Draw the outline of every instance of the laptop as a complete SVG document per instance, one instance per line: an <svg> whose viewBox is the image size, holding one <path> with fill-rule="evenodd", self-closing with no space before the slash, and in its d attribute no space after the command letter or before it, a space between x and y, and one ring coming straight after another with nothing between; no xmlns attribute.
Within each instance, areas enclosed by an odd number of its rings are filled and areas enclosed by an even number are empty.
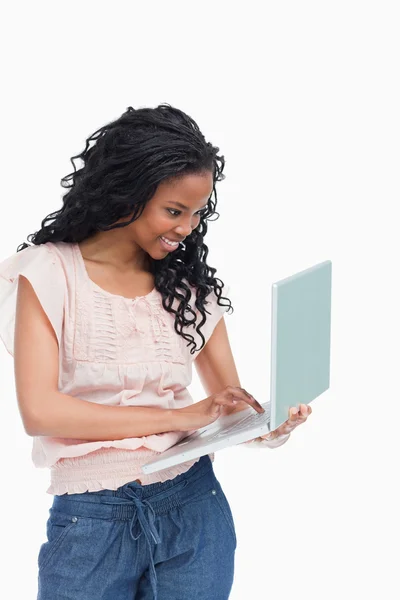
<svg viewBox="0 0 400 600"><path fill-rule="evenodd" d="M270 402L260 403L265 410L262 414L258 413L251 407L234 414L222 416L212 423L193 432L146 464L142 466L143 473L149 474L250 440L273 431L289 418L289 408L303 403L308 404L328 389L330 384L331 294L332 262L328 260L272 284Z"/></svg>

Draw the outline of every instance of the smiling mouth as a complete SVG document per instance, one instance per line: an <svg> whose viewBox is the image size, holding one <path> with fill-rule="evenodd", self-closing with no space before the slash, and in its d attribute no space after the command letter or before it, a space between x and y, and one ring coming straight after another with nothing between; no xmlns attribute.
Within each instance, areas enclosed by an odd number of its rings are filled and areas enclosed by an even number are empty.
<svg viewBox="0 0 400 600"><path fill-rule="evenodd" d="M167 240L175 243L179 243L183 241L184 241L185 238L181 239L177 239L169 238L165 236L160 236L160 238L164 238L162 239Z"/></svg>
<svg viewBox="0 0 400 600"><path fill-rule="evenodd" d="M159 238L161 246L162 246L163 250L167 252L172 251L178 250L180 242L173 243L166 242L164 238L160 236Z"/></svg>

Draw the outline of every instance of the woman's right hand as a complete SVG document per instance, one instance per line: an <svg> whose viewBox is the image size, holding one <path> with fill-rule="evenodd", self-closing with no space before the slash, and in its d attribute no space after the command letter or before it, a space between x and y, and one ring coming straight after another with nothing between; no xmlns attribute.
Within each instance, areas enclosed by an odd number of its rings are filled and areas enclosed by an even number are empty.
<svg viewBox="0 0 400 600"><path fill-rule="evenodd" d="M203 400L180 409L176 409L178 430L181 431L188 431L198 429L206 426L212 423L218 419L222 412L222 407L227 406L234 407L240 401L245 402L259 413L265 412L261 405L256 401L252 395L242 388L232 386L228 386L220 392L215 393Z"/></svg>

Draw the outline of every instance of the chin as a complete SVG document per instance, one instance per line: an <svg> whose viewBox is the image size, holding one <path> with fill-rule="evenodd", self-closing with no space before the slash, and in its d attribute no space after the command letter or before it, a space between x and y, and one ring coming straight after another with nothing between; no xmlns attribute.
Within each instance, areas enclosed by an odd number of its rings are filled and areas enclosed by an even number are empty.
<svg viewBox="0 0 400 600"><path fill-rule="evenodd" d="M144 250L151 259L156 260L161 260L165 258L169 253L169 252L165 250L161 247L159 239L157 238L155 242L147 247L146 249L143 248Z"/></svg>

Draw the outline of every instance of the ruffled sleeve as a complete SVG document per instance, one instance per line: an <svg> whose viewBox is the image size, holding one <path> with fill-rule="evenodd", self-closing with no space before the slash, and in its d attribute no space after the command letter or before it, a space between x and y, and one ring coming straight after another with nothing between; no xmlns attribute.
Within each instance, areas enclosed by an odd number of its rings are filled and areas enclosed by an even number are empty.
<svg viewBox="0 0 400 600"><path fill-rule="evenodd" d="M26 277L30 282L56 334L60 348L62 334L66 283L64 272L59 258L47 244L31 245L14 254L0 263L0 338L9 354L14 357L14 336L18 279L20 274Z"/></svg>

